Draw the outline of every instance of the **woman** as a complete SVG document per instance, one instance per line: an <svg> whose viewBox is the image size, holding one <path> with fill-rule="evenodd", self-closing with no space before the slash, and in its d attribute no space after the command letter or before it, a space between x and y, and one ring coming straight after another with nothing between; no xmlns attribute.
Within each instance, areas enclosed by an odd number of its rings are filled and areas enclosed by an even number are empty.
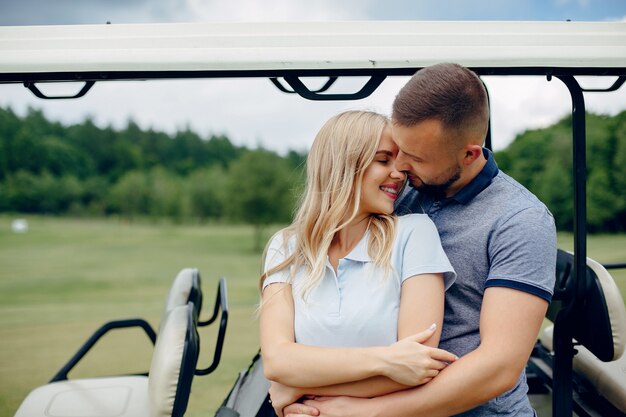
<svg viewBox="0 0 626 417"><path fill-rule="evenodd" d="M366 397L387 393L428 382L456 356L437 348L443 316L444 292L454 280L455 274L441 246L436 229L427 216L418 214L396 218L393 214L394 203L405 182L405 175L394 167L398 149L392 139L388 119L376 113L351 111L339 114L327 121L316 137L307 160L307 186L293 224L272 237L266 250L264 273L261 278L260 338L265 375L273 383L270 392L274 408L280 416L283 407L306 395L346 395Z"/></svg>

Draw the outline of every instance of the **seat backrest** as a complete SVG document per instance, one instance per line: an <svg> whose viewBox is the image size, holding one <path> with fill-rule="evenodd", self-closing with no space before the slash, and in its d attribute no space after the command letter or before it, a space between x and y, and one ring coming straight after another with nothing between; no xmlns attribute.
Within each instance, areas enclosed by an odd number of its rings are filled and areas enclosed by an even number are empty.
<svg viewBox="0 0 626 417"><path fill-rule="evenodd" d="M582 299L573 303L577 285L573 278L574 257L571 253L559 250L557 256L557 268L554 298L548 310L547 317L554 322L563 307L573 305L573 310L570 315L574 339L589 350L602 361L610 361L618 359L623 354L626 344L626 310L619 290L612 277L602 265L587 257L587 267L584 275L577 278L584 280L583 286L584 290Z"/></svg>
<svg viewBox="0 0 626 417"><path fill-rule="evenodd" d="M196 312L198 315L202 305L202 299L201 280L199 272L197 268L185 268L180 271L175 278L166 297L164 315L177 306L186 305L189 301L193 302L196 307Z"/></svg>
<svg viewBox="0 0 626 417"><path fill-rule="evenodd" d="M623 354L626 347L626 307L620 291L611 275L600 263L588 258L587 265L595 274L603 292L606 310L608 314L613 342L613 354L611 360L619 359Z"/></svg>
<svg viewBox="0 0 626 417"><path fill-rule="evenodd" d="M196 326L195 306L190 302L184 305L172 308L163 319L154 350L148 378L148 386L151 417L182 417L187 407L193 377L198 360L199 348L199 339Z"/></svg>

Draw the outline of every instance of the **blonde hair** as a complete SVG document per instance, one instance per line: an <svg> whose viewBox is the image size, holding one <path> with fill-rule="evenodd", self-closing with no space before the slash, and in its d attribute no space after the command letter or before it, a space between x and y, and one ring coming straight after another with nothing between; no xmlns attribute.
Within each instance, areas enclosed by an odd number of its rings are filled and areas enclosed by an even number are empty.
<svg viewBox="0 0 626 417"><path fill-rule="evenodd" d="M308 278L301 288L301 295L305 300L310 292L318 286L324 276L328 252L335 234L347 226L357 216L362 189L362 178L367 167L373 162L384 129L389 126L389 120L384 116L373 112L361 111L347 111L334 116L326 122L317 134L307 159L307 181L304 193L292 224L278 233L283 233L284 253L288 253L287 246L291 237L295 235L295 247L292 253L280 264L262 274L260 281L261 288L266 277L289 266L292 279L299 268L304 267L308 270ZM387 276L391 271L390 257L395 233L395 215L371 214L369 221L370 235L368 245L368 252L374 263L383 267Z"/></svg>

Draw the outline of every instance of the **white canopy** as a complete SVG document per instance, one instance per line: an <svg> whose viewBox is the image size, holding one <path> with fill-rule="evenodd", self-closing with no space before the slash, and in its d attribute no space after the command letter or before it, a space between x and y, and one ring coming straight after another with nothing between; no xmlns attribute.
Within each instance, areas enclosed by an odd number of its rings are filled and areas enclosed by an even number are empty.
<svg viewBox="0 0 626 417"><path fill-rule="evenodd" d="M517 67L626 68L626 22L543 22L449 21L445 22L399 21L296 23L222 23L42 26L0 27L0 74L109 71L141 72L150 71L330 70L334 69L417 68L440 62L456 62L469 67Z"/></svg>

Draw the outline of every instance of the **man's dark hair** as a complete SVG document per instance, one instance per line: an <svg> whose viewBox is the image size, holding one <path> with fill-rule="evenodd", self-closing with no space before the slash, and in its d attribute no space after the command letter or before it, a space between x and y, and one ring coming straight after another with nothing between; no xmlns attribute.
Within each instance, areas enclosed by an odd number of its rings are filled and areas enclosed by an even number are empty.
<svg viewBox="0 0 626 417"><path fill-rule="evenodd" d="M474 72L463 66L452 63L443 63L424 68L415 73L405 86L401 89L394 101L392 115L394 123L409 127L429 119L438 119L445 128L460 131L486 132L489 114L487 93L481 80Z"/></svg>

